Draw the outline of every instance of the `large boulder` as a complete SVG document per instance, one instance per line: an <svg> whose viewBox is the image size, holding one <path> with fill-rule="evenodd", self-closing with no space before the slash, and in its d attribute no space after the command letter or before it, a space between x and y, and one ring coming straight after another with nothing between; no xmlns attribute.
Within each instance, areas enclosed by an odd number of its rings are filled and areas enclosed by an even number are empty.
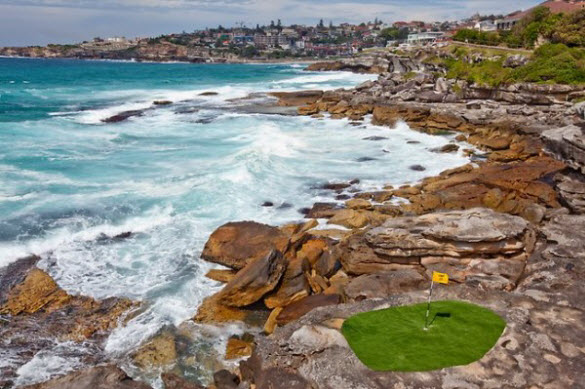
<svg viewBox="0 0 585 389"><path fill-rule="evenodd" d="M310 287L306 277L305 278L305 273L310 271L311 267L309 260L306 258L294 258L288 262L287 268L278 287L264 299L265 305L269 308L283 307L295 301L308 296L310 292Z"/></svg>
<svg viewBox="0 0 585 389"><path fill-rule="evenodd" d="M576 170L585 173L585 136L581 127L574 125L563 127L550 129L542 133L543 140L548 151L554 154L556 158L560 159Z"/></svg>
<svg viewBox="0 0 585 389"><path fill-rule="evenodd" d="M258 301L268 293L275 289L287 268L287 261L278 250L273 250L263 258L258 259L250 263L244 268L219 292L218 297L223 304L234 307L243 307L248 306Z"/></svg>
<svg viewBox="0 0 585 389"><path fill-rule="evenodd" d="M513 287L521 275L527 259L534 247L534 234L527 221L519 217L499 213L483 208L461 211L454 211L431 214L415 217L402 217L389 220L381 226L350 237L341 244L344 254L341 259L345 272L358 275L398 269L411 268L430 272L434 270L446 272L456 281L462 282L473 279L477 281L479 276L497 280L499 287Z"/></svg>
<svg viewBox="0 0 585 389"><path fill-rule="evenodd" d="M278 325L284 325L296 320L316 308L331 305L339 304L341 301L341 296L336 294L317 294L304 298L289 305L282 310L276 319Z"/></svg>
<svg viewBox="0 0 585 389"><path fill-rule="evenodd" d="M226 266L233 269L240 270L253 261L263 258L267 255L274 249L282 252L286 251L288 243L288 236L278 228L250 221L238 222L228 223L220 227L212 233L207 242L201 255L203 259Z"/></svg>
<svg viewBox="0 0 585 389"><path fill-rule="evenodd" d="M68 375L45 382L25 387L27 389L150 389L151 387L145 383L132 380L124 371L117 367L112 365L100 366L70 373Z"/></svg>

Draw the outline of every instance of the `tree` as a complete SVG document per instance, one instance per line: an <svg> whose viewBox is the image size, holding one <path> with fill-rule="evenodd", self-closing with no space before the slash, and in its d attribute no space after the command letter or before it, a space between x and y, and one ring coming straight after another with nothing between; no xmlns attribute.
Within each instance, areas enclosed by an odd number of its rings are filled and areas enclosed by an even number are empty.
<svg viewBox="0 0 585 389"><path fill-rule="evenodd" d="M331 20L329 24L329 29L333 29L334 28L333 23Z"/></svg>
<svg viewBox="0 0 585 389"><path fill-rule="evenodd" d="M271 20L270 27L270 28L274 28L275 26L275 24L273 20Z"/></svg>
<svg viewBox="0 0 585 389"><path fill-rule="evenodd" d="M320 19L318 26L318 27L322 29L323 27L324 29L324 23L323 19Z"/></svg>

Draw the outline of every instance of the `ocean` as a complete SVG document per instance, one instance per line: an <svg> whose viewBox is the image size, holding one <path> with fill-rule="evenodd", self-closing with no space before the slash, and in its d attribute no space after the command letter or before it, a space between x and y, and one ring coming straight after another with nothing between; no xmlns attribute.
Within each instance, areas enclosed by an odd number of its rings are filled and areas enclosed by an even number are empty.
<svg viewBox="0 0 585 389"><path fill-rule="evenodd" d="M36 254L42 258L39 264L69 293L86 295L99 299L115 296L125 297L144 302L145 310L110 336L105 349L114 356L124 356L165 325L178 325L193 316L203 298L218 290L221 285L203 276L212 266L198 258L210 232L227 221L253 220L274 225L303 220L298 210L319 201L335 201L331 193L318 188L324 183L359 178L361 190L377 190L387 184L399 186L469 162L462 154L441 154L431 151L453 140L451 136L433 136L413 131L403 122L393 129L368 124L353 125L347 121L249 112L240 99L257 92L349 88L376 77L342 72L315 73L304 71L301 64L240 65L226 64L143 63L0 58L0 268L25 255ZM63 371L81 364L58 344L19 369L19 385L44 380L57 365ZM144 110L142 114L117 123L103 123L106 118L130 110ZM152 107L155 100L170 100L172 104ZM133 233L127 239L106 239L127 232ZM426 171L412 171L409 166L422 164ZM265 201L274 202L274 207L262 207ZM200 96L204 92L214 92L218 95Z"/></svg>

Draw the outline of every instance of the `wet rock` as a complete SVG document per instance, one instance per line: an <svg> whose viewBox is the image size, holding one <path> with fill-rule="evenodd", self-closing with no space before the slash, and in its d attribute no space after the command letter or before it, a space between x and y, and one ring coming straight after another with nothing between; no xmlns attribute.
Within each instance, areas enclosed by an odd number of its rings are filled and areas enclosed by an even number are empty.
<svg viewBox="0 0 585 389"><path fill-rule="evenodd" d="M177 359L177 353L174 336L170 332L166 331L150 340L132 355L132 359L135 365L143 369L147 369L160 368L172 365Z"/></svg>
<svg viewBox="0 0 585 389"><path fill-rule="evenodd" d="M356 159L356 162L368 162L377 160L376 158L370 157L361 157Z"/></svg>
<svg viewBox="0 0 585 389"><path fill-rule="evenodd" d="M117 123L128 120L129 118L142 116L144 114L144 110L128 110L130 111L125 111L107 118L103 119L102 122L107 123Z"/></svg>
<svg viewBox="0 0 585 389"><path fill-rule="evenodd" d="M444 153L450 153L455 152L459 150L459 146L458 145L453 143L450 143L438 149L439 152Z"/></svg>
<svg viewBox="0 0 585 389"><path fill-rule="evenodd" d="M232 373L227 370L220 370L214 374L214 383L217 389L237 389L240 382L240 378L236 375Z"/></svg>
<svg viewBox="0 0 585 389"><path fill-rule="evenodd" d="M318 219L325 218L330 218L334 216L338 209L337 204L333 203L315 203L311 209L306 212L306 218Z"/></svg>
<svg viewBox="0 0 585 389"><path fill-rule="evenodd" d="M331 305L339 304L342 298L338 295L333 295L317 294L305 298L289 305L282 310L276 319L277 324L281 326L296 320L316 308Z"/></svg>
<svg viewBox="0 0 585 389"><path fill-rule="evenodd" d="M164 384L164 389L206 389L197 383L188 381L181 377L175 374L171 373L162 373L161 378Z"/></svg>
<svg viewBox="0 0 585 389"><path fill-rule="evenodd" d="M288 209L292 208L293 205L289 203L283 202L285 203L283 203L276 208L280 210Z"/></svg>
<svg viewBox="0 0 585 389"><path fill-rule="evenodd" d="M74 372L52 380L38 384L24 387L28 389L150 389L150 386L143 382L135 381L131 378L121 369L113 365L105 365L91 368Z"/></svg>
<svg viewBox="0 0 585 389"><path fill-rule="evenodd" d="M224 305L235 307L244 307L252 304L258 301L265 295L276 287L287 268L287 262L279 251L273 250L263 258L251 262L242 269L236 275L218 294L219 298Z"/></svg>
<svg viewBox="0 0 585 389"><path fill-rule="evenodd" d="M219 93L211 91L207 91L209 92L203 92L198 95L200 96L215 96L219 94Z"/></svg>
<svg viewBox="0 0 585 389"><path fill-rule="evenodd" d="M274 203L270 201L266 201L262 203L262 207L273 207L274 205Z"/></svg>
<svg viewBox="0 0 585 389"><path fill-rule="evenodd" d="M263 258L274 249L284 252L288 244L288 237L277 228L263 224L249 221L228 223L220 227L212 233L204 248L201 257L207 261L217 263L236 270L240 270L253 261Z"/></svg>
<svg viewBox="0 0 585 389"><path fill-rule="evenodd" d="M225 356L226 360L238 359L240 358L247 357L251 355L253 350L253 343L240 339L233 337L228 340L226 347L226 351Z"/></svg>
<svg viewBox="0 0 585 389"><path fill-rule="evenodd" d="M340 244L344 254L341 259L345 271L352 274L367 274L383 271L410 268L431 271L435 270L449 273L454 281L464 282L467 277L474 275L500 276L509 281L506 287L513 287L522 274L527 258L534 248L534 234L525 219L495 212L479 208L465 211L455 211L431 214L417 217L401 217L387 220L384 225L352 236Z"/></svg>
<svg viewBox="0 0 585 389"><path fill-rule="evenodd" d="M420 165L413 165L408 168L414 171L424 171L427 169L424 166Z"/></svg>
<svg viewBox="0 0 585 389"><path fill-rule="evenodd" d="M153 103L153 105L158 106L163 106L170 105L174 102L167 100L155 100Z"/></svg>
<svg viewBox="0 0 585 389"><path fill-rule="evenodd" d="M374 141L378 141L385 140L389 139L389 138L381 136L371 136L363 138L363 140Z"/></svg>

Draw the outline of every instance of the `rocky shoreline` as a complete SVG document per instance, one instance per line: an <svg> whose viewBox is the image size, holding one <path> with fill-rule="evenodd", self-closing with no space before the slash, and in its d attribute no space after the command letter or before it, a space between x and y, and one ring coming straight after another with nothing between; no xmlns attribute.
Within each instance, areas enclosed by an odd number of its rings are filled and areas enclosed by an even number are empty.
<svg viewBox="0 0 585 389"><path fill-rule="evenodd" d="M584 290L585 260L585 104L573 102L585 89L577 86L518 84L495 89L446 79L439 68L414 58L388 55L361 62L313 65L311 69L380 72L380 79L346 90L275 94L281 107L298 107L298 114L319 118L346 119L357 124L366 120L392 128L402 120L414 130L433 134L458 133L457 140L476 147L465 151L473 158L470 164L428 178L417 184L371 192L355 191L356 181L324 184L333 197L352 195L341 208L335 203L319 203L304 211L307 222L271 227L251 221L232 222L220 227L210 236L201 258L225 267L208 273L208 277L226 284L221 291L205 300L192 320L199 325L227 325L240 322L244 329L228 339L225 358L236 362L228 366L213 360L213 354L186 362L177 357L194 343L185 327L165 329L133 355L133 363L162 374L160 384L167 388L201 388L185 366L196 363L216 372L208 387L223 388L579 388L585 368L585 314L581 296ZM430 273L435 270L449 273L454 282L438 291L438 298L470 301L488 307L507 320L507 328L495 347L483 359L470 365L420 373L373 372L363 366L352 353L339 330L344 319L356 313L379 308L424 301ZM149 386L134 380L99 355L108 332L140 307L120 298L101 302L65 294L45 272L35 269L36 257L21 260L0 272L0 330L8 348L18 344L30 357L44 345L35 337L29 345L25 328L38 328L43 321L62 339L95 344L95 353L87 364L101 366L83 370L31 387L38 388L140 388ZM4 371L0 387L11 387L14 372ZM436 152L456 152L460 147L454 143ZM314 228L325 220L331 228Z"/></svg>

